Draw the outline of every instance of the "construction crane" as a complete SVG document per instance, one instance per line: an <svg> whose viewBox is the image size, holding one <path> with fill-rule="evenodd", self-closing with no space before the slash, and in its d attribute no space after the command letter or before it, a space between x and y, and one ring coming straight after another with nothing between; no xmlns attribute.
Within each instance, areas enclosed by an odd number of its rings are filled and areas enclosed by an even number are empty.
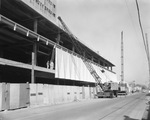
<svg viewBox="0 0 150 120"><path fill-rule="evenodd" d="M82 58L83 61L88 70L95 80L96 82L96 86L99 90L97 94L98 97L112 97L113 93L114 94L118 94L116 93L118 88L116 87L117 88L113 91L114 90L108 90L108 87L107 87L103 85L101 80L102 80L100 76L98 75L96 71L91 64L86 58ZM64 22L59 15L58 19L62 25L63 28L66 33L68 33L69 36L72 42L75 47L75 48L81 56L83 51L84 51L79 42L77 37L75 37ZM111 83L110 82L109 86L113 85ZM105 71L101 71L102 73ZM107 83L106 85L108 85ZM109 88L111 88L110 86ZM115 90L115 93L114 92Z"/></svg>
<svg viewBox="0 0 150 120"><path fill-rule="evenodd" d="M100 77L94 69L92 65L85 59L82 59L86 66L89 71L95 80L98 85L100 85L100 86L103 91L103 87L101 82L101 78ZM58 19L61 23L63 28L65 31L66 32L67 32L71 39L73 44L78 52L81 53L80 49L79 51L80 45L76 42L77 38L77 37L74 36L71 32L67 26L63 21L59 15Z"/></svg>

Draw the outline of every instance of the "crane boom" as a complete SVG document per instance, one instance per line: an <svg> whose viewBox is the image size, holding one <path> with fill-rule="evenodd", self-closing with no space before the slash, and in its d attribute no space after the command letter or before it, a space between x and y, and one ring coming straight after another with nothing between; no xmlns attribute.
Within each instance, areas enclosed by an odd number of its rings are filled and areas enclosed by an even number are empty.
<svg viewBox="0 0 150 120"><path fill-rule="evenodd" d="M100 86L102 91L104 91L103 86L101 81L101 77L98 75L96 71L91 64L91 63L84 58L85 59L82 58L83 61L88 70L95 80L98 86L99 85ZM59 15L58 19L61 23L63 28L65 31L66 32L67 32L70 37L72 41L74 45L78 51L79 53L83 52L78 49L80 46L80 44L77 44L79 43L74 41L77 40L77 39L71 32L67 26L61 18ZM72 39L73 37L75 40Z"/></svg>
<svg viewBox="0 0 150 120"><path fill-rule="evenodd" d="M59 15L58 18L58 19L61 23L63 28L69 35L73 35L67 26L63 21Z"/></svg>

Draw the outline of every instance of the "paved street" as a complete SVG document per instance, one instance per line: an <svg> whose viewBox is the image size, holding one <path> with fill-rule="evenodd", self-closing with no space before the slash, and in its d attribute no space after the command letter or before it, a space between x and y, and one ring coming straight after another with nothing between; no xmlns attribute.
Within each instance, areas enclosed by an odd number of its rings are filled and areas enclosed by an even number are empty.
<svg viewBox="0 0 150 120"><path fill-rule="evenodd" d="M147 105L146 104L148 101L149 97L148 95L147 97L145 93L141 93L137 94L131 95L124 97L120 97L112 99L106 98L102 99L98 99L83 101L58 105L50 106L46 106L30 108L26 108L17 110L10 111L0 112L0 117L4 119L1 120L140 120L142 117L144 112Z"/></svg>

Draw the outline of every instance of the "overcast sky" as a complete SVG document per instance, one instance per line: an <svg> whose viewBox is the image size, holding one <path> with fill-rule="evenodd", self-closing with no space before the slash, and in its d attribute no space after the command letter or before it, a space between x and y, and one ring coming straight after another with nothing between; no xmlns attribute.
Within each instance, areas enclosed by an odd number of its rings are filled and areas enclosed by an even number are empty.
<svg viewBox="0 0 150 120"><path fill-rule="evenodd" d="M81 41L96 51L99 51L100 55L111 62L116 66L113 70L117 73L118 79L120 81L121 69L121 31L125 32L124 33L124 77L125 81L130 82L134 81L137 83L148 84L148 66L147 62L146 55L139 25L138 21L137 10L135 0L57 0L57 15L61 17L65 22L74 35L78 37ZM141 19L144 31L144 33L148 33L150 42L150 0L138 0L141 15Z"/></svg>

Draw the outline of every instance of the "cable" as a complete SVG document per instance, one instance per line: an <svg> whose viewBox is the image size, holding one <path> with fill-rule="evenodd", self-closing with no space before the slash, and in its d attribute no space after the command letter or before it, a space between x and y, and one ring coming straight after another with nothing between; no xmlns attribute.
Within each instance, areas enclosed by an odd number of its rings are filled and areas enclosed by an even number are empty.
<svg viewBox="0 0 150 120"><path fill-rule="evenodd" d="M136 35L137 39L140 39L137 37L138 35L136 31L135 26L133 22L133 18L129 9L128 3L127 0L125 0L126 5L129 15L132 25L134 29L134 31Z"/></svg>

